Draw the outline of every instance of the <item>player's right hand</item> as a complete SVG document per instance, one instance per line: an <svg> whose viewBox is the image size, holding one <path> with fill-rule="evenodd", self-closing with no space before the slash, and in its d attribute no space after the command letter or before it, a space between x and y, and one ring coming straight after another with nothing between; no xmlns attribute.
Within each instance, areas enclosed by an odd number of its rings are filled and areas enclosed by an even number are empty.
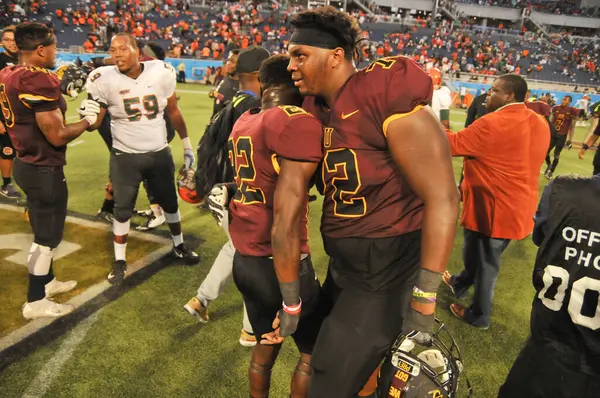
<svg viewBox="0 0 600 398"><path fill-rule="evenodd" d="M90 126L96 123L99 114L101 109L100 104L96 101L89 99L84 99L81 103L78 112L82 118L89 122Z"/></svg>
<svg viewBox="0 0 600 398"><path fill-rule="evenodd" d="M578 155L579 159L583 160L585 155L586 150L585 149L581 149Z"/></svg>

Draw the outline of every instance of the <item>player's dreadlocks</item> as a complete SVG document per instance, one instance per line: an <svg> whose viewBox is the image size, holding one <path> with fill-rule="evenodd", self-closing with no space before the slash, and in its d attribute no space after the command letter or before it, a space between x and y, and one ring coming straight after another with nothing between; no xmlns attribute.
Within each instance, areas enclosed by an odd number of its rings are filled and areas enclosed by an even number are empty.
<svg viewBox="0 0 600 398"><path fill-rule="evenodd" d="M343 48L345 52L345 59L352 60L357 50L357 45L360 40L361 32L360 28L356 19L332 6L325 6L312 10L308 10L298 14L291 23L296 29L305 28L317 29L328 33L334 36L339 42L339 47Z"/></svg>

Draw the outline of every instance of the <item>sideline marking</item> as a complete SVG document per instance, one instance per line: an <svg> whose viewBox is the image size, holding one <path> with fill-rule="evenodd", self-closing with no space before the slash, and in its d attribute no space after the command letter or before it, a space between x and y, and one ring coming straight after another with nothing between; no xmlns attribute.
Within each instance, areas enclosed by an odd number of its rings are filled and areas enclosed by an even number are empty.
<svg viewBox="0 0 600 398"><path fill-rule="evenodd" d="M22 398L35 398L44 396L53 383L54 379L59 375L64 365L70 358L73 354L75 350L82 342L94 323L99 319L99 314L103 311L103 307L77 325L69 334L56 352L44 366L29 386Z"/></svg>
<svg viewBox="0 0 600 398"><path fill-rule="evenodd" d="M157 243L164 245L163 246L141 258L130 265L128 263L128 278L136 272L149 265L171 252L172 248L172 241L166 238L137 231L131 231L129 235L139 239ZM6 349L16 344L32 335L60 318L39 318L31 321L20 328L5 336L0 338L0 354ZM75 310L112 287L112 285L105 279L100 282L90 287L82 293L70 299L67 303L73 305ZM113 230L111 226L105 223L96 221L91 221L68 215L66 221L72 223L87 227L109 231ZM23 208L12 205L4 204L0 204L0 209L23 213Z"/></svg>

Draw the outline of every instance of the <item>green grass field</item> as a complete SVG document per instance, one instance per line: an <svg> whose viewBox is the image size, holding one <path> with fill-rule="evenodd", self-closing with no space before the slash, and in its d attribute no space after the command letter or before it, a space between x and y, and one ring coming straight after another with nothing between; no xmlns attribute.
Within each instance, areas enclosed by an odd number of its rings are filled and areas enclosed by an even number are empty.
<svg viewBox="0 0 600 398"><path fill-rule="evenodd" d="M226 238L208 213L197 210L194 206L183 203L181 207L184 231L200 237L205 241L195 250L203 256L200 265L193 267L174 265L161 269L134 289L128 290L105 306L89 321L84 335L75 324L75 330L35 350L32 354L9 366L0 375L0 397L38 396L42 393L50 397L247 397L247 366L250 356L250 349L239 346L238 339L242 321L241 298L232 282L222 296L210 306L211 321L201 326L183 310L183 305L194 295ZM529 239L511 244L503 256L502 269L496 288L492 325L488 331L478 330L456 320L447 309L452 300L443 286L437 314L447 324L462 350L467 370L477 397L495 397L497 392L528 333L530 306L533 295L531 276L536 250ZM83 142L69 149L66 171L70 194L69 210L94 215L103 201L109 154L97 133L86 133L80 138ZM182 85L180 104L193 141L198 142L213 107L203 86ZM295 346L287 342L273 371L271 397L287 397L290 376L296 359ZM311 203L313 217L310 224L313 261L321 279L325 276L327 262L318 230L321 202ZM559 173L591 174L591 154L583 161L577 160L577 150L564 150L558 169ZM459 230L448 269L454 272L461 270L462 230ZM110 244L89 251L88 258L111 257ZM176 139L172 146L177 167L183 163L181 143ZM453 128L458 129L465 116L463 111L452 112ZM82 342L73 348L65 347L76 332ZM47 378L44 368L49 360L54 379ZM78 101L70 103L69 117L74 116ZM582 140L586 128L578 128L576 140ZM457 177L460 170L461 160L456 158L454 162ZM540 190L548 182L540 174ZM138 207L145 204L146 198L141 194ZM87 269L83 265L80 270L83 279ZM0 259L9 254L0 251Z"/></svg>

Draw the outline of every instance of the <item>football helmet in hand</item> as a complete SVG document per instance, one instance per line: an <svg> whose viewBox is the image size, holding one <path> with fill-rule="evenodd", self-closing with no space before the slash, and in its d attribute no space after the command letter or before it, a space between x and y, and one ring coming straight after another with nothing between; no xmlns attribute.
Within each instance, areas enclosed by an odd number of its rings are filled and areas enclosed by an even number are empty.
<svg viewBox="0 0 600 398"><path fill-rule="evenodd" d="M59 68L56 72L57 75L60 80L60 88L62 93L73 98L75 98L84 90L87 77L87 73L80 67L74 64L66 65Z"/></svg>
<svg viewBox="0 0 600 398"><path fill-rule="evenodd" d="M422 343L404 334L399 336L382 365L378 377L377 396L381 398L392 396L404 398L421 398L425 397L448 398L456 397L460 378L465 380L468 396L472 395L472 389L468 380L463 366L461 354L456 342L443 323L436 319L436 327L428 341Z"/></svg>
<svg viewBox="0 0 600 398"><path fill-rule="evenodd" d="M198 197L196 190L196 182L195 175L196 171L192 168L186 168L185 165L180 168L178 176L176 181L178 190L178 194L181 199L186 202L191 204L195 204L199 203L203 201L203 197Z"/></svg>

